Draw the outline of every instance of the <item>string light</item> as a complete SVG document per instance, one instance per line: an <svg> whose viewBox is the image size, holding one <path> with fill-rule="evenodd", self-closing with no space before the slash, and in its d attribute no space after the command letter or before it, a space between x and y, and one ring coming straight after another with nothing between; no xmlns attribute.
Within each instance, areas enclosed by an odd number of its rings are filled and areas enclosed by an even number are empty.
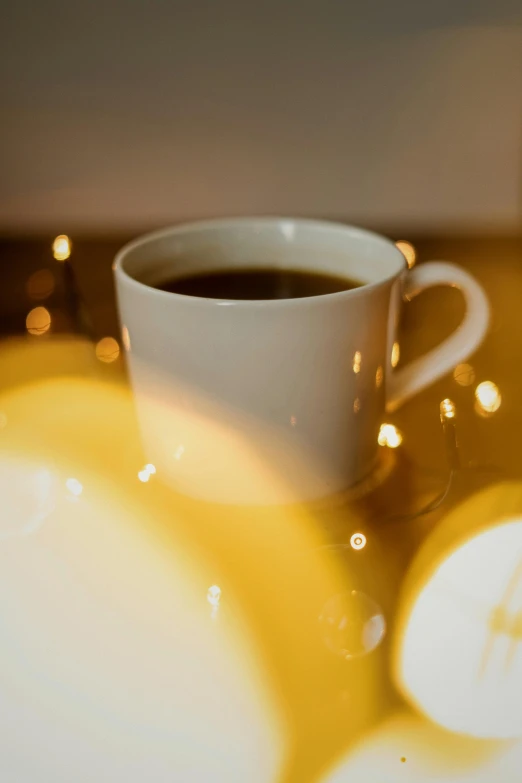
<svg viewBox="0 0 522 783"><path fill-rule="evenodd" d="M445 398L440 404L440 411L441 419L451 419L455 418L456 414L456 408L454 402L448 398Z"/></svg>
<svg viewBox="0 0 522 783"><path fill-rule="evenodd" d="M70 257L71 251L71 241L67 235L58 235L54 240L52 246L53 255L56 260L60 261L64 261Z"/></svg>
<svg viewBox="0 0 522 783"><path fill-rule="evenodd" d="M378 444L381 446L391 448L396 448L401 445L403 439L400 431L392 424L385 423L381 425L378 437Z"/></svg>
<svg viewBox="0 0 522 783"><path fill-rule="evenodd" d="M442 425L448 461L453 472L460 468L460 457L457 442L457 433L455 425L456 409L455 403L451 399L447 398L440 402L440 418Z"/></svg>

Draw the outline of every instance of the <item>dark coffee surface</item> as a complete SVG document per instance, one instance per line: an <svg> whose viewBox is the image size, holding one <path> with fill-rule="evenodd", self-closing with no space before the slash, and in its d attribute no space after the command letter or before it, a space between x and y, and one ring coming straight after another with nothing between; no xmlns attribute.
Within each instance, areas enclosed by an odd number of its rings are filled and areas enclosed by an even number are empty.
<svg viewBox="0 0 522 783"><path fill-rule="evenodd" d="M161 290L190 296L217 299L240 300L268 300L310 297L350 290L361 286L362 282L348 278L315 271L311 272L298 270L270 268L254 268L250 269L228 269L171 279L155 286Z"/></svg>

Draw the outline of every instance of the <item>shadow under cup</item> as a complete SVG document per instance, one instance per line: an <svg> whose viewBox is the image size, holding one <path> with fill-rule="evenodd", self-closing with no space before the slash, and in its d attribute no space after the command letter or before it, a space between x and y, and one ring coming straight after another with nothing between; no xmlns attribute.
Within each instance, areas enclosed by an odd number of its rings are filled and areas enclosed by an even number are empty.
<svg viewBox="0 0 522 783"><path fill-rule="evenodd" d="M391 241L366 231L332 223L265 218L212 221L168 229L141 238L122 248L114 264L122 331L145 449L162 479L184 494L212 502L259 505L311 501L337 493L368 475L375 462L378 430L384 409L385 377L389 362L389 340L398 308L398 281L406 263ZM166 280L202 272L249 267L324 272L360 281L361 287L331 294L297 299L233 301L184 296L153 288Z"/></svg>

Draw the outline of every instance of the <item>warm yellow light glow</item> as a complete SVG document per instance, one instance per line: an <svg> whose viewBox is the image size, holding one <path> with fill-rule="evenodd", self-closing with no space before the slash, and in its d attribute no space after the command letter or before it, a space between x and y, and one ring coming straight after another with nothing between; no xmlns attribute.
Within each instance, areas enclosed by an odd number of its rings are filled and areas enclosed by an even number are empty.
<svg viewBox="0 0 522 783"><path fill-rule="evenodd" d="M405 696L431 720L451 731L485 739L507 739L522 736L522 550L522 484L503 482L474 496L453 511L432 534L412 565L404 586L404 594L397 625L396 676Z"/></svg>
<svg viewBox="0 0 522 783"><path fill-rule="evenodd" d="M491 381L484 381L478 385L475 391L476 400L481 409L486 413L493 413L497 411L501 404L501 394L496 384Z"/></svg>
<svg viewBox="0 0 522 783"><path fill-rule="evenodd" d="M350 544L353 549L358 550L363 549L366 545L367 541L366 537L363 533L357 532L352 535L350 539Z"/></svg>
<svg viewBox="0 0 522 783"><path fill-rule="evenodd" d="M156 468L154 464L150 463L146 464L144 469L150 474L156 474Z"/></svg>
<svg viewBox="0 0 522 783"><path fill-rule="evenodd" d="M184 453L185 450L183 445L179 445L174 454L174 458L179 461L182 457Z"/></svg>
<svg viewBox="0 0 522 783"><path fill-rule="evenodd" d="M211 606L216 607L219 605L221 597L221 588L217 585L213 585L208 588L207 595L207 601Z"/></svg>
<svg viewBox="0 0 522 783"><path fill-rule="evenodd" d="M26 291L29 298L36 300L41 300L47 298L54 292L55 282L52 272L48 269L41 269L30 276L26 284Z"/></svg>
<svg viewBox="0 0 522 783"><path fill-rule="evenodd" d="M397 247L405 257L407 264L410 269L414 266L416 259L416 252L414 246L409 242L405 240L400 240L395 243Z"/></svg>
<svg viewBox="0 0 522 783"><path fill-rule="evenodd" d="M99 360L105 363L110 363L116 360L119 356L120 350L118 342L112 337L104 337L97 343L95 348L96 356Z"/></svg>
<svg viewBox="0 0 522 783"><path fill-rule="evenodd" d="M50 329L51 323L51 316L48 310L42 306L38 306L29 312L26 318L26 327L28 332L33 335L40 336L46 333Z"/></svg>
<svg viewBox="0 0 522 783"><path fill-rule="evenodd" d="M392 448L396 448L401 445L403 439L401 433L395 425L385 423L381 425L378 437L378 445Z"/></svg>
<svg viewBox="0 0 522 783"><path fill-rule="evenodd" d="M394 369L397 365L398 365L400 357L400 347L398 342L394 342L392 349L391 356L391 364Z"/></svg>
<svg viewBox="0 0 522 783"><path fill-rule="evenodd" d="M71 251L71 241L67 235L59 235L54 239L52 247L53 253L54 258L59 261L63 261L69 258Z"/></svg>
<svg viewBox="0 0 522 783"><path fill-rule="evenodd" d="M0 440L11 439L9 445L52 454L58 473L56 509L42 533L23 545L3 547L2 576L4 604L2 682L24 682L28 660L37 674L29 698L42 753L35 763L53 780L53 761L67 743L93 728L97 753L114 780L125 771L132 778L132 760L128 760L128 726L152 726L155 755L161 760L158 777L262 783L282 778L291 741L285 717L299 713L301 702L297 686L303 672L312 672L304 724L324 706L324 681L335 691L350 676L341 662L333 680L336 661L320 641L315 600L342 592L352 580L348 563L341 570L316 546L323 541L314 514L301 506L278 510L254 508L246 514L230 507L185 501L154 482L200 456L195 439L183 429L182 415L166 433L165 450L147 451L151 463L144 464L130 391L120 385L88 379L94 356L93 345L81 342L85 373L78 372L79 343L21 340L19 371L24 380L27 366L56 367L59 377L17 386L0 396L0 407L10 418ZM355 653L369 651L382 635L382 619L365 599L352 597L359 610L345 612L340 619L361 618ZM382 661L377 655L357 675L357 721L367 725L367 716L376 712L375 673ZM265 673L266 662L286 665L295 652L299 675L288 686ZM287 558L275 558L268 568L258 552L267 550L276 538L283 551L308 553L304 558L292 558L290 579ZM76 503L66 501L66 477L81 476L84 490ZM222 581L225 596L216 612L206 599L208 587ZM137 731L132 741L140 758L150 752L150 738ZM240 750L201 760L200 745ZM165 692L172 687L181 698L178 710L164 710ZM6 688L5 713L16 715L17 693ZM15 365L4 360L11 346L0 346L0 378ZM257 610L264 594L281 597L268 612ZM156 403L158 433L164 432L167 407ZM228 443L225 437L206 452L217 462L225 457L219 447ZM46 721L56 688L60 689L59 713ZM149 490L144 489L136 474L147 467ZM173 455L180 443L186 446L182 461L176 462ZM0 517L19 505L0 503ZM352 530L363 529L354 508ZM351 639L349 628L338 631L343 642ZM339 721L336 714L324 726L326 732ZM183 742L194 751L188 761ZM150 464L157 466L157 477L150 473ZM147 699L140 699L146 682ZM238 456L248 459L246 447Z"/></svg>
<svg viewBox="0 0 522 783"><path fill-rule="evenodd" d="M376 388L380 388L382 384L383 380L383 369L380 365L377 369L375 378L375 382Z"/></svg>
<svg viewBox="0 0 522 783"><path fill-rule="evenodd" d="M441 419L451 419L455 418L456 414L456 407L453 401L446 397L440 404L440 411Z"/></svg>
<svg viewBox="0 0 522 783"><path fill-rule="evenodd" d="M520 783L520 774L522 759L522 744L486 743L467 737L455 735L408 711L404 710L391 716L378 724L377 728L363 733L349 748L343 759L337 760L333 769L319 779L319 783Z"/></svg>
<svg viewBox="0 0 522 783"><path fill-rule="evenodd" d="M76 497L82 494L83 490L83 486L79 480L75 478L71 477L66 480L65 484L70 493Z"/></svg>
<svg viewBox="0 0 522 783"><path fill-rule="evenodd" d="M131 346L130 337L128 329L124 324L122 327L122 341L125 349L128 353L131 350Z"/></svg>
<svg viewBox="0 0 522 783"><path fill-rule="evenodd" d="M40 528L44 521L54 509L56 498L56 482L55 475L48 469L36 463L27 462L11 455L4 453L0 462L0 541L22 536L26 536Z"/></svg>
<svg viewBox="0 0 522 783"><path fill-rule="evenodd" d="M472 385L475 379L475 373L473 367L469 364L463 363L456 366L453 375L454 379L459 385L464 386L468 386Z"/></svg>
<svg viewBox="0 0 522 783"><path fill-rule="evenodd" d="M360 409L361 405L360 400L359 398L355 398L353 405L353 409L354 413L358 413Z"/></svg>
<svg viewBox="0 0 522 783"><path fill-rule="evenodd" d="M295 427L297 423L297 417L293 415L290 418L290 423L292 427Z"/></svg>
<svg viewBox="0 0 522 783"><path fill-rule="evenodd" d="M360 373L362 356L360 351L356 351L353 358L353 372L356 374Z"/></svg>

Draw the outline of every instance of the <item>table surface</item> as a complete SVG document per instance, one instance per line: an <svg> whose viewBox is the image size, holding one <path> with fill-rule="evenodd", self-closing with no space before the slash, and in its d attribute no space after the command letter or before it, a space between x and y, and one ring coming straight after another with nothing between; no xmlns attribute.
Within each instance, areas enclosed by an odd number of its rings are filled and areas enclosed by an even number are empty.
<svg viewBox="0 0 522 783"><path fill-rule="evenodd" d="M247 596L242 605L256 632L291 732L293 751L287 763L287 780L311 781L364 730L402 703L389 675L394 625L404 579L410 564L425 541L451 509L486 486L505 478L522 478L522 451L519 442L522 432L522 317L522 238L462 238L409 236L417 251L417 263L442 259L462 265L482 283L490 301L493 317L487 337L464 371L447 375L388 418L403 434L399 449L381 449L381 479L367 490L312 511L312 524L319 536L309 551L274 534L280 521L268 521L262 512L253 512L250 528L264 529L262 533L244 535L244 520L225 519L223 510L205 509L206 522L193 528L182 522L176 534L189 546L209 550L215 569ZM116 251L128 238L74 238L70 260L60 263L53 258L50 237L0 239L0 335L6 338L0 346L0 399L12 399L13 392L42 379L86 374L109 387L127 388L123 350L114 362L96 362L94 344L104 336L119 338L111 266ZM366 594L381 608L388 629L383 642L371 654L346 660L316 626L329 596L298 582L309 567L309 559L321 548L349 577L345 588ZM458 291L440 288L427 291L405 307L399 335L401 365L439 343L456 328L464 313L464 304ZM447 397L456 405L455 423L461 466L449 488L448 446L441 427L439 405ZM172 499L159 482L150 491L147 502L181 509L187 520L201 519L201 507L179 498ZM502 400L496 412L487 414L476 402L475 389L483 380L496 383ZM51 316L51 330L42 336L26 335L26 315L35 306L46 306ZM51 347L67 335L83 333L85 340L64 358L57 358ZM9 446L17 447L16 416L7 414L9 423L2 432ZM129 435L129 446L121 456L122 468L141 458ZM106 423L106 438L98 432L97 449L111 451L112 423ZM354 549L349 541L356 531L367 537L363 549ZM226 524L234 543L215 531ZM17 350L34 359L17 362L12 359ZM232 561L237 559L253 567L240 569ZM308 650L301 657L297 651L304 640ZM423 513L436 498L440 501L431 512ZM295 610L301 594L307 607ZM261 573L271 574L260 590ZM365 699L372 707L353 709ZM33 277L44 268L52 276Z"/></svg>

